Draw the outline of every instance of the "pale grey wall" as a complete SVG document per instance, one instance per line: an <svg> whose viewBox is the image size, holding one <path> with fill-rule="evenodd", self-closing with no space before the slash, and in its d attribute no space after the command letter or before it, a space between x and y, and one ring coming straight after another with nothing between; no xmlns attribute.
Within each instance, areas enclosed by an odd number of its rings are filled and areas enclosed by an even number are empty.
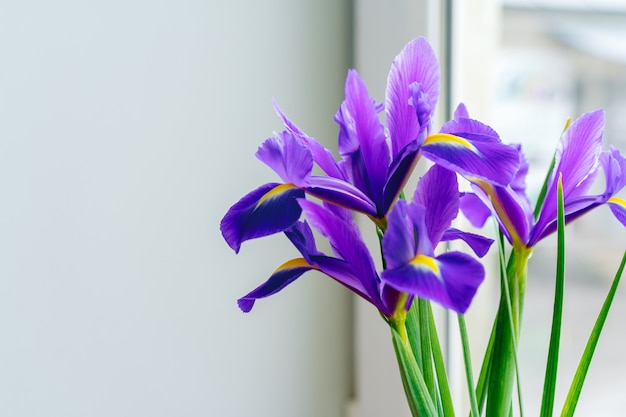
<svg viewBox="0 0 626 417"><path fill-rule="evenodd" d="M313 275L270 300L259 302L252 314L242 315L234 300L256 286L293 252L281 237L247 244L236 257L219 236L218 222L229 206L250 189L276 178L253 157L258 144L281 126L271 107L272 96L311 134L332 142L337 136L331 119L342 96L342 84L350 58L350 20L348 2L333 0L298 2L283 0L257 2L116 0L91 2L41 1L1 2L0 17L0 416L272 416L338 416L349 390L349 304L345 291L327 280Z"/></svg>

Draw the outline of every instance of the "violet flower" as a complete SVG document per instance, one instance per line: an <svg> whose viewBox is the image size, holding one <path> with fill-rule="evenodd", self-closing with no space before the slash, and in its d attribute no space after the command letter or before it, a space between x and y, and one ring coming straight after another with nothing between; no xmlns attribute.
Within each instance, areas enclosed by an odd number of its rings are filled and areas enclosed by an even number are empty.
<svg viewBox="0 0 626 417"><path fill-rule="evenodd" d="M525 191L524 181L529 165L524 161L514 180L506 187L471 177L475 194L468 194L462 200L461 209L475 226L481 227L489 213L485 206L490 207L500 225L501 230L513 246L532 248L542 239L556 231L557 209L556 193L558 176L562 174L565 222L569 223L594 208L607 203L615 216L626 227L626 201L614 196L626 186L626 160L617 149L602 151L602 138L604 123L604 110L599 110L582 115L567 128L559 141L556 151L554 165L548 176L545 198L536 219ZM600 169L604 172L605 182L605 189L603 193L595 195L588 192L599 174ZM461 108L455 119L462 120L466 112Z"/></svg>
<svg viewBox="0 0 626 417"><path fill-rule="evenodd" d="M345 88L345 99L334 118L340 126L338 144L341 161L335 161L331 152L301 130L276 106L286 130L267 140L260 146L257 156L280 176L284 183L268 183L247 194L228 211L221 223L222 234L229 245L238 252L243 241L287 230L295 224L301 215L301 207L296 201L306 195L368 215L381 228L385 228L386 216L406 183L421 154L451 170L503 186L511 181L519 165L519 156L515 149L501 143L495 132L479 122L467 119L470 129L459 128L454 131L430 134L431 121L439 93L439 67L432 49L425 39L419 38L410 42L394 60L388 77L385 110L389 137L377 114L383 109L371 97L356 71L349 71ZM326 175L312 175L314 162Z"/></svg>

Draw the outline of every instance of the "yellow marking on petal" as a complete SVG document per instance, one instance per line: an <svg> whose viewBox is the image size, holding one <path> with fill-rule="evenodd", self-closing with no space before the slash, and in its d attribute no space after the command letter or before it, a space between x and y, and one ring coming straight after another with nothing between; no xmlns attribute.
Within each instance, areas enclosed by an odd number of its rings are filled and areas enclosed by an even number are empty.
<svg viewBox="0 0 626 417"><path fill-rule="evenodd" d="M282 184L275 187L269 191L264 195L260 199L257 204L257 208L259 206L265 201L290 189L299 188L292 184Z"/></svg>
<svg viewBox="0 0 626 417"><path fill-rule="evenodd" d="M308 264L306 260L303 258L296 258L288 261L284 263L275 270L277 271L296 268L301 267L306 267L315 269L319 269L318 267Z"/></svg>
<svg viewBox="0 0 626 417"><path fill-rule="evenodd" d="M493 186L485 181L472 177L468 177L468 179L477 185L486 193L490 200L494 210L505 228L511 236L513 245L517 247L524 247L525 245L516 230L506 211L502 205L496 194Z"/></svg>
<svg viewBox="0 0 626 417"><path fill-rule="evenodd" d="M615 197L611 197L607 202L609 203L613 203L619 205L620 205L626 208L626 200L619 198Z"/></svg>
<svg viewBox="0 0 626 417"><path fill-rule="evenodd" d="M478 153L478 151L473 144L464 138L454 135L443 133L437 133L428 136L425 141L424 145L435 143L439 143L448 144L454 146L461 146L470 150L475 153Z"/></svg>
<svg viewBox="0 0 626 417"><path fill-rule="evenodd" d="M409 261L413 264L418 266L422 266L427 268L437 275L439 275L439 268L434 258L425 255L419 254Z"/></svg>

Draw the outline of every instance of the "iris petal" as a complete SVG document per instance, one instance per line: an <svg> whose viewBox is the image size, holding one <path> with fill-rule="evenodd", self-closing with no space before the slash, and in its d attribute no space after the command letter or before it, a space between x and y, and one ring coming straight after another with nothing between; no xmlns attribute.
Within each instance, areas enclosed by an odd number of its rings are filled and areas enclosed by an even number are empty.
<svg viewBox="0 0 626 417"><path fill-rule="evenodd" d="M384 216L398 196L408 180L419 158L419 144L416 142L410 142L393 160L389 169L389 175L384 190L382 213L378 215Z"/></svg>
<svg viewBox="0 0 626 417"><path fill-rule="evenodd" d="M511 182L519 166L519 154L514 148L503 144L495 137L487 136L481 133L462 131L451 134L442 133L429 136L422 146L422 154L434 162L463 175L474 177L499 185L506 185ZM461 119L465 121L470 119Z"/></svg>
<svg viewBox="0 0 626 417"><path fill-rule="evenodd" d="M265 298L278 292L306 272L316 268L310 265L302 258L297 258L286 262L277 269L268 280L252 291L237 301L238 305L243 312L250 312L256 300L261 298Z"/></svg>
<svg viewBox="0 0 626 417"><path fill-rule="evenodd" d="M480 235L462 231L455 228L450 228L442 235L441 241L461 240L468 244L468 245L478 257L482 257L486 255L494 241L493 240Z"/></svg>
<svg viewBox="0 0 626 417"><path fill-rule="evenodd" d="M377 217L378 211L373 201L360 190L349 183L335 178L316 176L311 176L308 181L307 193L313 196L332 203L372 216Z"/></svg>
<svg viewBox="0 0 626 417"><path fill-rule="evenodd" d="M277 134L279 138L275 137L268 138L259 148L256 154L257 158L262 161L276 172L285 183L292 183L300 186L304 186L313 169L313 158L310 151L299 142L291 132L285 131Z"/></svg>
<svg viewBox="0 0 626 417"><path fill-rule="evenodd" d="M562 173L563 185L563 197L566 208L573 202L585 196L597 175L602 151L602 137L604 122L604 110L599 110L584 114L575 120L565 132L559 142L555 156L555 165L550 178L544 202L529 239L529 245L534 245L540 240L554 231L557 214L557 185L556 178ZM571 209L566 214L566 220L579 217L582 213L573 213ZM576 210L588 211L591 207L586 207L577 203ZM602 201L592 198L592 203L596 205L605 202L608 196Z"/></svg>
<svg viewBox="0 0 626 417"><path fill-rule="evenodd" d="M614 197L608 200L609 207L616 218L626 227L626 200Z"/></svg>
<svg viewBox="0 0 626 417"><path fill-rule="evenodd" d="M258 188L249 193L232 206L221 221L220 228L224 239L235 252L239 251L242 242L251 239L265 236L284 231L293 225L300 216L302 210L295 199L304 197L304 191L288 184L269 183Z"/></svg>
<svg viewBox="0 0 626 417"><path fill-rule="evenodd" d="M379 207L382 202L382 195L387 176L387 172L390 162L390 155L384 132L384 128L379 119L374 100L370 97L366 87L356 71L350 69L345 86L345 100L342 104L335 118L340 127L339 144L339 151L345 162L345 166L352 179L354 185L368 195Z"/></svg>
<svg viewBox="0 0 626 417"><path fill-rule="evenodd" d="M437 257L446 288L446 292L451 303L447 307L461 314L465 313L484 278L485 272L483 265L469 255L459 252L448 252Z"/></svg>
<svg viewBox="0 0 626 417"><path fill-rule="evenodd" d="M309 264L311 263L311 256L322 255L322 253L317 250L313 233L307 222L296 222L295 224L284 232L285 234L291 242L302 255Z"/></svg>
<svg viewBox="0 0 626 417"><path fill-rule="evenodd" d="M280 118L287 129L298 137L302 142L312 153L315 163L328 175L332 177L347 180L347 176L343 170L335 160L332 152L323 146L316 140L305 133L286 116L275 101L273 101L274 108Z"/></svg>
<svg viewBox="0 0 626 417"><path fill-rule="evenodd" d="M460 209L473 226L478 228L482 228L492 213L488 205L487 205L474 193L467 192L462 195L460 199Z"/></svg>
<svg viewBox="0 0 626 417"><path fill-rule="evenodd" d="M459 252L450 252L433 259L423 255L414 262L392 269L385 270L380 277L384 282L400 291L407 292L437 302L443 306L462 314L467 310L480 284L484 278L484 269L481 264L470 256Z"/></svg>
<svg viewBox="0 0 626 417"><path fill-rule="evenodd" d="M457 178L455 173L438 165L433 165L420 180L414 194L413 201L426 207L425 218L427 233L431 240L434 247L440 240L445 230L449 228L452 222L456 218L459 208L459 195Z"/></svg>
<svg viewBox="0 0 626 417"><path fill-rule="evenodd" d="M313 227L329 240L335 252L349 264L353 269L353 275L359 278L368 297L372 300L378 300L380 296L379 291L379 279L372 259L368 249L362 239L356 223L352 222L347 222L340 216L338 216L328 209L306 200L300 198L299 202L307 218Z"/></svg>
<svg viewBox="0 0 626 417"><path fill-rule="evenodd" d="M394 158L408 143L417 139L421 128L418 120L429 120L435 107L439 94L440 73L438 63L433 49L424 38L417 38L408 43L393 62L388 76L385 102L386 118L392 146L392 154ZM416 109L411 103L411 93L409 86L414 83L418 83L425 97L429 102L429 106L423 106L426 114L416 115Z"/></svg>
<svg viewBox="0 0 626 417"><path fill-rule="evenodd" d="M519 198L517 193L510 187L505 187L489 184L480 180L472 179L473 187L477 194L482 200L484 204L489 204L494 210L497 219L505 236L509 242L516 244L526 243L529 237L532 221L533 214L531 208L525 205L526 200Z"/></svg>
<svg viewBox="0 0 626 417"><path fill-rule="evenodd" d="M408 204L405 200L399 200L394 206L388 216L388 227L383 237L382 245L387 267L393 269L398 268L406 264L415 256L416 252L415 240L413 226L408 220L407 208Z"/></svg>

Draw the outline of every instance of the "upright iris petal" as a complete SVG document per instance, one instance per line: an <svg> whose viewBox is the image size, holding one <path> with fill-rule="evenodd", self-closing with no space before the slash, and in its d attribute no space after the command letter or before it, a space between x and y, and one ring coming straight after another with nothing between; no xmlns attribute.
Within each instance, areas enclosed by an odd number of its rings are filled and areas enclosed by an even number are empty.
<svg viewBox="0 0 626 417"><path fill-rule="evenodd" d="M426 208L425 217L425 222L427 229L427 233L430 238L433 245L436 245L441 239L444 233L451 225L452 221L456 218L459 208L459 194L456 173L435 164L420 180L416 188L413 199L415 203L422 205Z"/></svg>
<svg viewBox="0 0 626 417"><path fill-rule="evenodd" d="M408 43L394 60L388 76L385 103L386 119L394 157L399 154L406 145L413 141L421 143L427 132L439 96L440 74L439 66L433 49L424 38L417 38Z"/></svg>
<svg viewBox="0 0 626 417"><path fill-rule="evenodd" d="M604 110L600 110L584 114L575 121L571 125L564 133L558 144L555 156L555 164L549 180L545 200L535 226L531 234L529 244L533 245L539 240L545 236L545 230L553 228L549 225L556 222L557 209L556 205L557 185L557 179L560 173L563 179L563 197L566 208L566 215L570 214L567 209L567 203L585 195L593 183L598 173L599 161L602 150L602 138L604 123Z"/></svg>
<svg viewBox="0 0 626 417"><path fill-rule="evenodd" d="M340 127L339 140L339 151L344 160L345 167L354 185L370 197L379 210L378 215L383 216L382 198L385 183L387 179L387 172L390 162L389 148L386 142L383 125L379 121L377 108L374 101L369 95L364 83L354 70L350 70L346 81L345 92L345 100L340 107L335 118Z"/></svg>

